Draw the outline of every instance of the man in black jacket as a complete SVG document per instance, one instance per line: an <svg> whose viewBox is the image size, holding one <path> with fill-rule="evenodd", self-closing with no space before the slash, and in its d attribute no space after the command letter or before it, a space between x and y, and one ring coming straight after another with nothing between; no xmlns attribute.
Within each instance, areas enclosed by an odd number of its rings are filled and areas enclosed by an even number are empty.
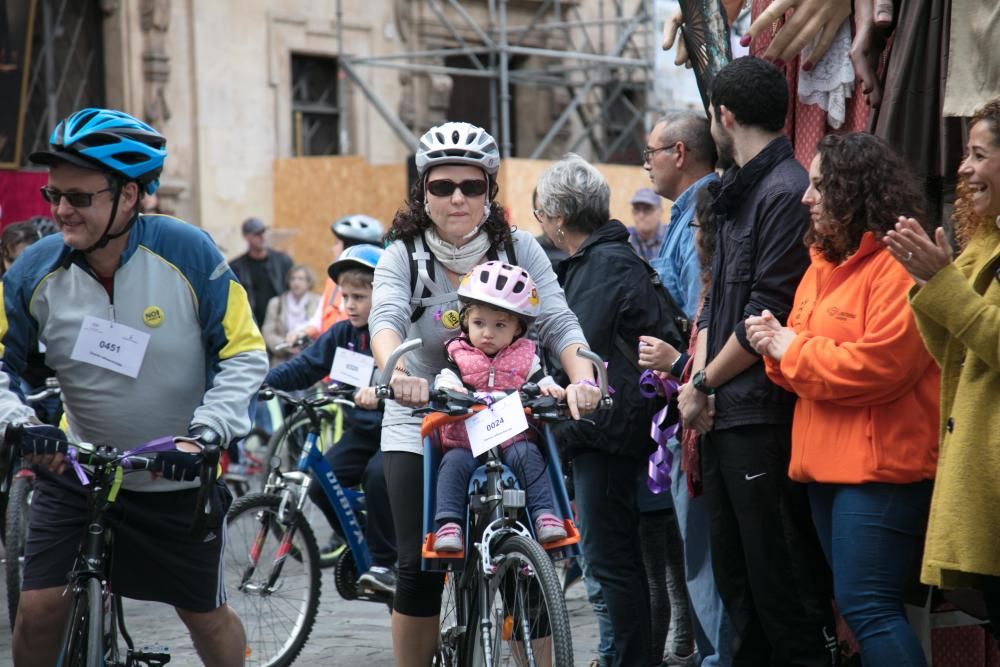
<svg viewBox="0 0 1000 667"><path fill-rule="evenodd" d="M805 487L787 479L791 442L791 420L795 397L768 381L761 360L747 342L744 319L768 309L785 322L797 285L809 262L803 238L810 224L807 209L799 202L808 184L807 172L794 159L791 143L782 133L788 104L788 83L778 69L763 60L747 57L731 62L712 81L712 133L722 158L730 157L734 164L712 188L716 209L722 218L713 268L713 283L698 322L698 343L692 380L682 388L679 400L683 421L707 435L702 444L704 482L711 518L711 550L717 585L734 627L733 665L830 665L835 643L830 607L829 580L811 521Z"/></svg>
<svg viewBox="0 0 1000 667"><path fill-rule="evenodd" d="M246 290L254 317L258 327L262 326L265 318L267 306L271 298L287 291L287 276L293 265L292 259L286 254L269 247L267 236L267 227L260 218L250 217L243 222L241 230L247 245L247 252L231 262L230 267Z"/></svg>

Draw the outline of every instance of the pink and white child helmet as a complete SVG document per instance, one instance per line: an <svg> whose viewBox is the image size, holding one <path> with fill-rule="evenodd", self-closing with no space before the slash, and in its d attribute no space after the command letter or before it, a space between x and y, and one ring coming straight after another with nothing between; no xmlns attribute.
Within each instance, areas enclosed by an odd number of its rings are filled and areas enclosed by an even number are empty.
<svg viewBox="0 0 1000 667"><path fill-rule="evenodd" d="M522 268L499 261L490 261L475 267L463 277L458 290L459 299L464 305L483 304L518 315L528 325L538 316L540 309L540 302L535 284L527 271Z"/></svg>

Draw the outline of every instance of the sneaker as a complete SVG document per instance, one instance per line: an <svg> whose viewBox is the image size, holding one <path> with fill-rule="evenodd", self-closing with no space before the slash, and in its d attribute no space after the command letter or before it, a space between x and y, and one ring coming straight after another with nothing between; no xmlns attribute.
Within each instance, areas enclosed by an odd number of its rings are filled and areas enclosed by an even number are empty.
<svg viewBox="0 0 1000 667"><path fill-rule="evenodd" d="M449 522L441 526L436 532L434 546L435 551L442 552L461 552L464 548L464 540L462 528L457 523Z"/></svg>
<svg viewBox="0 0 1000 667"><path fill-rule="evenodd" d="M535 519L535 531L536 539L539 543L543 544L567 538L567 533L564 526L563 521L551 513L542 513Z"/></svg>
<svg viewBox="0 0 1000 667"><path fill-rule="evenodd" d="M688 656L680 656L668 651L666 654L661 667L696 667L699 663L698 655L696 651L692 651Z"/></svg>
<svg viewBox="0 0 1000 667"><path fill-rule="evenodd" d="M333 566L346 547L346 543L342 537L336 533L333 533L328 543L320 549L320 566L324 568Z"/></svg>
<svg viewBox="0 0 1000 667"><path fill-rule="evenodd" d="M395 595L397 577L394 568L374 565L370 569L359 577L358 582L359 586L366 587L376 591Z"/></svg>

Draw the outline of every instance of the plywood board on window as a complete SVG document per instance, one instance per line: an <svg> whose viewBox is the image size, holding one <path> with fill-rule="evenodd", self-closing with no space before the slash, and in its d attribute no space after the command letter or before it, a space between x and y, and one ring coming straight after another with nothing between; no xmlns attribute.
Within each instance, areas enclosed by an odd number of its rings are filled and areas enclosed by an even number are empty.
<svg viewBox="0 0 1000 667"><path fill-rule="evenodd" d="M322 277L328 264L332 261L330 223L340 217L354 213L363 213L379 219L388 228L395 213L403 204L407 195L405 163L386 165L372 165L359 156L301 157L276 160L274 164L274 209L272 242L275 246L290 253L296 263L308 264ZM512 224L536 235L542 233L532 213L531 195L540 174L551 165L552 160L504 159L498 178L500 189L498 200L507 210ZM636 190L651 185L646 172L639 166L597 164L597 168L608 181L611 191L611 215L631 226L629 201ZM664 200L664 220L668 219L669 202Z"/></svg>
<svg viewBox="0 0 1000 667"><path fill-rule="evenodd" d="M359 156L339 156L334 157L303 157L275 160L274 165L274 219L272 241L275 246L289 252L295 262L310 265L320 277L325 276L326 266L333 260L331 249L333 240L330 223L346 214L363 213L379 219L388 228L394 214L404 201L406 194L406 165L371 165Z"/></svg>

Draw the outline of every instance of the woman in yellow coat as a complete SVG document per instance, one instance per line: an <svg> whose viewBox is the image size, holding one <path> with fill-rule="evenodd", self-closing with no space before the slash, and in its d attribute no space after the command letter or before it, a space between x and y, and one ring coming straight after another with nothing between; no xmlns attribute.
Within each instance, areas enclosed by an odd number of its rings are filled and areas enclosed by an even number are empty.
<svg viewBox="0 0 1000 667"><path fill-rule="evenodd" d="M904 265L916 282L909 300L926 346L942 368L941 389L941 441L936 482L932 499L921 577L923 582L944 588L975 587L984 593L995 634L1000 626L1000 409L996 406L1000 393L1000 97L987 104L973 116L968 143L968 153L959 170L964 194L956 206L957 234L968 239L965 249L952 263L951 249L940 227L932 241L913 220L901 218L894 231L887 234L886 243L894 257Z"/></svg>

